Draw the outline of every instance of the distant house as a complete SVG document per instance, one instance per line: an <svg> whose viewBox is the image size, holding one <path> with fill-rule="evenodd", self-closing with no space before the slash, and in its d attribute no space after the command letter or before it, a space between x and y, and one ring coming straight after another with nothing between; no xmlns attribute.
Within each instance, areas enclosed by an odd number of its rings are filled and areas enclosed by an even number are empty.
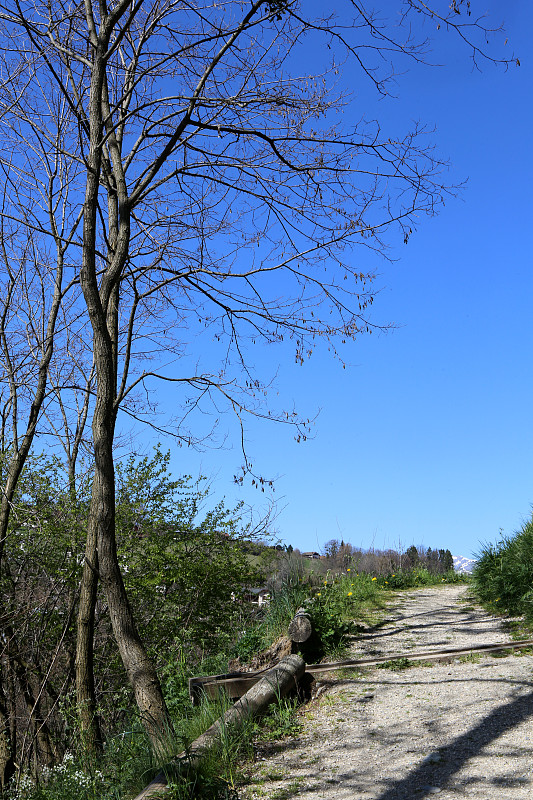
<svg viewBox="0 0 533 800"><path fill-rule="evenodd" d="M245 590L245 599L249 602L256 604L260 607L264 605L269 603L270 599L270 591L266 588L249 588Z"/></svg>
<svg viewBox="0 0 533 800"><path fill-rule="evenodd" d="M308 552L303 552L301 553L302 557L307 558L316 559L320 559L320 556L321 557L319 553L315 551L310 551Z"/></svg>

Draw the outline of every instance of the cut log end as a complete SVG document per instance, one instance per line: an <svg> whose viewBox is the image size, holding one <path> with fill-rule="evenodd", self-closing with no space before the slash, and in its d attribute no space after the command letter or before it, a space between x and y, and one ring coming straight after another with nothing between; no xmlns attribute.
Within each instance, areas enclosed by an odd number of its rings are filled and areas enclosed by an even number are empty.
<svg viewBox="0 0 533 800"><path fill-rule="evenodd" d="M288 629L289 638L294 642L299 644L307 641L311 636L313 631L311 621L309 616L304 610L299 610L291 622Z"/></svg>

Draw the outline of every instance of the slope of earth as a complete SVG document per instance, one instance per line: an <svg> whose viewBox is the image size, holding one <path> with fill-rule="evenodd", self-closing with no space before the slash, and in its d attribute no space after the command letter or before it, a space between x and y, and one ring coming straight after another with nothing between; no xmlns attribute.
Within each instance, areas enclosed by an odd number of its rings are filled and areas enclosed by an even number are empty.
<svg viewBox="0 0 533 800"><path fill-rule="evenodd" d="M293 797L323 800L410 800L438 795L439 800L514 800L531 797L533 790L533 655L518 653L504 657L470 655L447 663L420 665L398 671L387 668L369 668L362 674L346 673L342 679L324 681L321 695L301 712L302 732L297 738L274 745L260 753L243 794L250 800L267 797L273 800L288 800ZM483 643L511 641L498 620L472 605L466 597L467 586L428 587L402 596L386 624L356 641L353 657L456 647L476 647Z"/></svg>

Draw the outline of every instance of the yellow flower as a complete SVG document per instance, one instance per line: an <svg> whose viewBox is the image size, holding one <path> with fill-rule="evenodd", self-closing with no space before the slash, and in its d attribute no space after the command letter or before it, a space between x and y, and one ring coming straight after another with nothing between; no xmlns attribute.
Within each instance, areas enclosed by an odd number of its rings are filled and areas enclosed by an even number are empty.
<svg viewBox="0 0 533 800"><path fill-rule="evenodd" d="M374 577L373 576L372 581L376 581L377 579L378 578Z"/></svg>
<svg viewBox="0 0 533 800"><path fill-rule="evenodd" d="M327 581L324 581L324 585L326 586L327 585Z"/></svg>
<svg viewBox="0 0 533 800"><path fill-rule="evenodd" d="M352 586L354 586L353 582L351 585Z"/></svg>
<svg viewBox="0 0 533 800"><path fill-rule="evenodd" d="M351 571L351 569L349 568L347 568L347 571Z"/></svg>
<svg viewBox="0 0 533 800"><path fill-rule="evenodd" d="M385 581L385 584L388 584L388 581Z"/></svg>
<svg viewBox="0 0 533 800"><path fill-rule="evenodd" d="M353 593L350 591L347 596L351 596Z"/></svg>
<svg viewBox="0 0 533 800"><path fill-rule="evenodd" d="M392 577L395 577L395 574L392 574Z"/></svg>
<svg viewBox="0 0 533 800"><path fill-rule="evenodd" d="M317 593L317 597L320 597L321 595L321 593Z"/></svg>

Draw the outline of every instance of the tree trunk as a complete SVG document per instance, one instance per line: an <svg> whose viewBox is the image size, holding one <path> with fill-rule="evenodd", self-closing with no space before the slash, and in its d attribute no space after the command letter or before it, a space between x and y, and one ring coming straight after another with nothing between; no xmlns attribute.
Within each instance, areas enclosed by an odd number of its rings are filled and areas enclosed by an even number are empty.
<svg viewBox="0 0 533 800"><path fill-rule="evenodd" d="M304 643L310 638L313 632L310 616L303 608L300 608L291 622L288 629L289 638L296 643Z"/></svg>
<svg viewBox="0 0 533 800"><path fill-rule="evenodd" d="M15 766L14 743L11 736L10 722L6 700L6 696L3 685L3 678L2 669L5 665L4 658L0 662L0 789L3 791L15 773Z"/></svg>
<svg viewBox="0 0 533 800"><path fill-rule="evenodd" d="M117 558L114 523L115 502L113 461L110 452L105 471L100 469L98 456L89 520L89 537L97 529L99 571L106 595L113 631L129 681L133 689L140 716L155 752L159 754L165 751L164 741L174 734L156 671L139 636L130 604L125 589Z"/></svg>
<svg viewBox="0 0 533 800"><path fill-rule="evenodd" d="M33 731L32 741L36 740L39 758L38 762L50 767L56 762L56 752L47 723L42 715L39 694L34 691L29 678L30 670L28 665L21 656L14 631L9 626L6 630L9 641L7 648L7 654L14 674L21 690L28 714L28 729ZM31 744L29 750L19 756L18 760L20 765L24 764L24 759L28 757L31 750Z"/></svg>
<svg viewBox="0 0 533 800"><path fill-rule="evenodd" d="M103 264L96 264L98 248L96 238L98 203L103 157L103 108L106 96L106 56L111 30L108 19L94 36L89 107L89 134L90 142L83 217L83 248L80 281L93 333L93 352L96 375L96 399L92 423L95 469L89 513L87 536L97 544L99 573L106 595L113 631L128 678L133 689L141 718L155 752L162 752L164 739L173 731L157 674L137 631L132 610L127 597L117 557L115 535L115 483L113 449L116 414L119 288L121 272L128 260L130 229L130 215L125 178L117 162L113 161L113 180L108 188L110 224L107 262L99 279ZM117 14L126 14L127 5L123 4ZM112 152L115 146L112 136L108 143ZM119 216L119 199L122 209Z"/></svg>
<svg viewBox="0 0 533 800"><path fill-rule="evenodd" d="M101 751L102 745L101 727L97 711L94 677L94 624L97 594L98 574L98 562L97 545L94 527L87 537L84 566L81 580L77 624L75 669L76 675L76 688L77 708L82 738L87 749L90 754L95 754Z"/></svg>

